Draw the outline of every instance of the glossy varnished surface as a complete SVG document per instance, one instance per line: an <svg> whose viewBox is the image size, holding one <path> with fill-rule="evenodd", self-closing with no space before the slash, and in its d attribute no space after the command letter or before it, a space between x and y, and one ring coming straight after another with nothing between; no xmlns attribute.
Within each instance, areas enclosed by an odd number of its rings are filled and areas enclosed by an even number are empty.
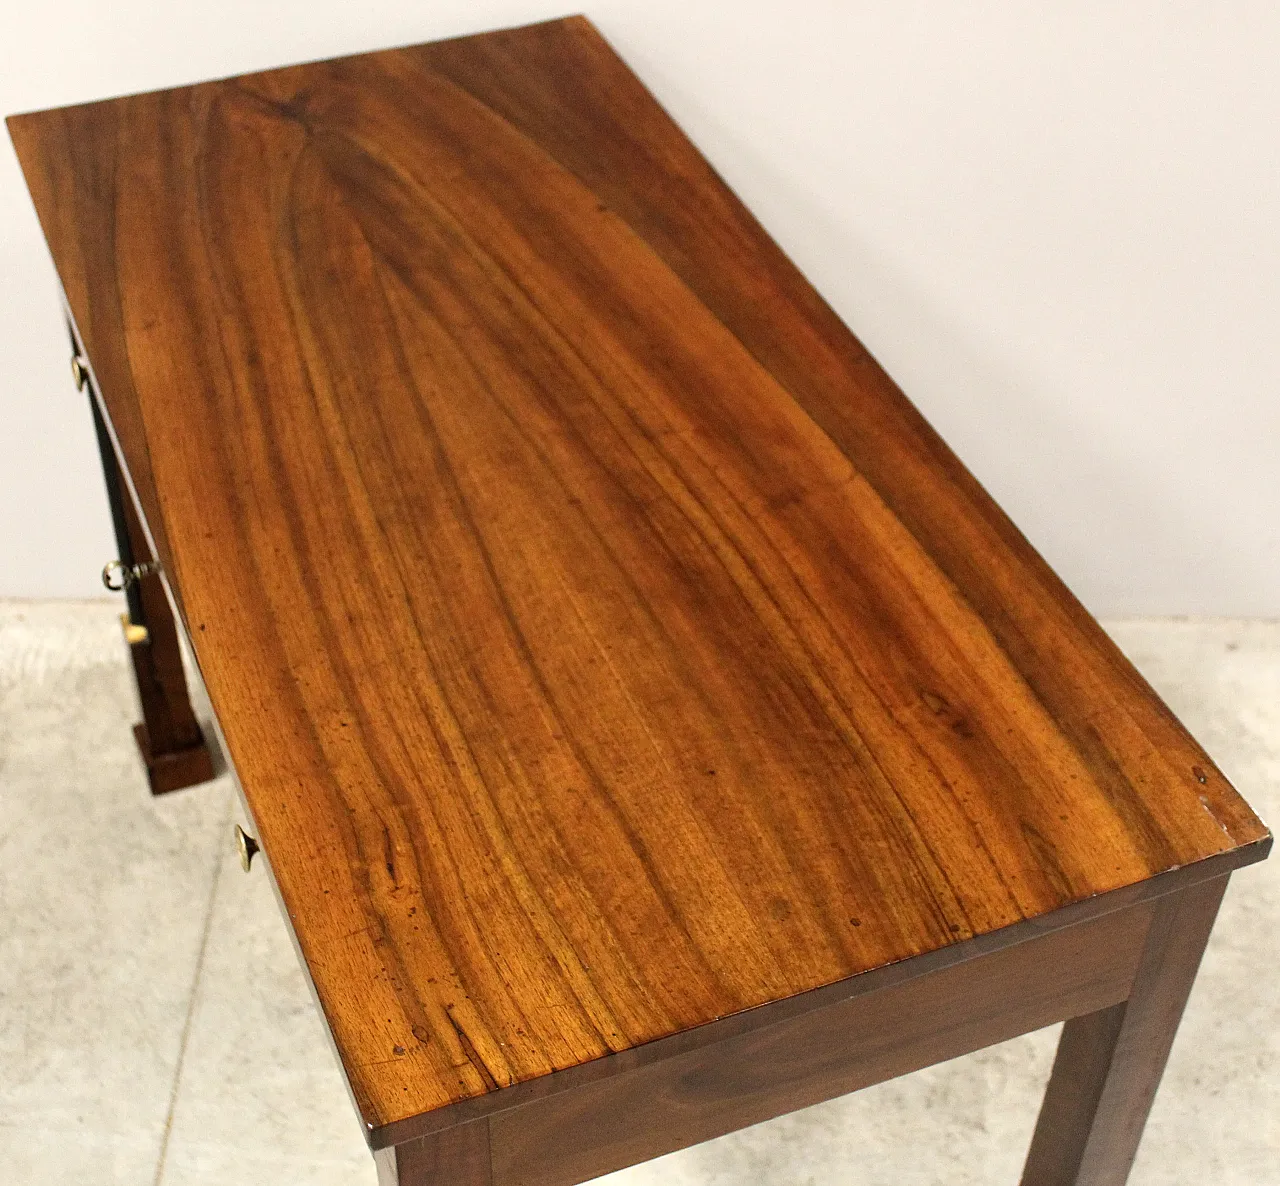
<svg viewBox="0 0 1280 1186"><path fill-rule="evenodd" d="M1265 831L1219 772L586 22L573 20L16 118L10 127L78 327L353 1090L370 1126L381 1126L977 935L1265 838Z"/></svg>

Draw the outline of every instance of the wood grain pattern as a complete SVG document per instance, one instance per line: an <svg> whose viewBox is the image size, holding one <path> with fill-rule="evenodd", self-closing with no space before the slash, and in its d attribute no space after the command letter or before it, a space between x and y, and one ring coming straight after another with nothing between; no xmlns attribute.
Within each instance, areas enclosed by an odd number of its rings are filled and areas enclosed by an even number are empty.
<svg viewBox="0 0 1280 1186"><path fill-rule="evenodd" d="M372 1130L1026 920L1213 856L1265 856L1268 834L1207 757L587 22L575 19L9 119L9 126L60 275L297 938L365 1120Z"/></svg>
<svg viewBox="0 0 1280 1186"><path fill-rule="evenodd" d="M1154 907L1146 903L879 991L853 996L837 1004L581 1088L495 1114L489 1120L494 1186L569 1186L972 1051L1066 1018L1099 1011L1128 997Z"/></svg>

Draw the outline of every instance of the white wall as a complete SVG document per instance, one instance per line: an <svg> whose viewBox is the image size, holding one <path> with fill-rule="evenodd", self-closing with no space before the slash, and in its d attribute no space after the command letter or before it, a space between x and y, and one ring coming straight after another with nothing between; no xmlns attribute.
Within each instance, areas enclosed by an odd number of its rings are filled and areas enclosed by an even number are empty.
<svg viewBox="0 0 1280 1186"><path fill-rule="evenodd" d="M848 0L600 0L585 9L1094 612L1280 615L1280 18L1272 2L861 3ZM0 112L26 110L560 15L533 0L441 0L428 6L382 0L221 0L56 0L41 5L0 0ZM92 595L99 565L113 553L88 416L70 381L50 266L10 148L0 149L0 596Z"/></svg>

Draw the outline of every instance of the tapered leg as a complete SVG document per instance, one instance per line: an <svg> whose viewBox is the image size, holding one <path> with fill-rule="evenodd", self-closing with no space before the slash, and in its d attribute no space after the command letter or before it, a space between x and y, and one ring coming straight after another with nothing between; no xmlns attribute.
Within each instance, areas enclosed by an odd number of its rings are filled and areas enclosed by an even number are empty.
<svg viewBox="0 0 1280 1186"><path fill-rule="evenodd" d="M491 1186L491 1164L488 1120L480 1119L375 1153L379 1186Z"/></svg>
<svg viewBox="0 0 1280 1186"><path fill-rule="evenodd" d="M1128 1001L1066 1023L1022 1179L1023 1186L1122 1186L1127 1177L1228 878L1224 876L1159 899Z"/></svg>
<svg viewBox="0 0 1280 1186"><path fill-rule="evenodd" d="M151 791L156 795L212 779L213 761L190 704L176 627L159 575L151 569L153 558L132 501L122 482L112 442L92 387L87 386L121 564L125 572L143 574L130 579L125 590L128 612L121 618L132 661L143 719L133 731L146 767Z"/></svg>

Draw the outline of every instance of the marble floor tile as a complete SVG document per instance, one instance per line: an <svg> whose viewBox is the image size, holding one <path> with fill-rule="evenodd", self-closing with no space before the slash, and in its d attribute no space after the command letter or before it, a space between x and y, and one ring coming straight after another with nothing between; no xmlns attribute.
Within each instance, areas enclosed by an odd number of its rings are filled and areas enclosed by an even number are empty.
<svg viewBox="0 0 1280 1186"><path fill-rule="evenodd" d="M223 781L197 793L152 799L132 740L133 694L116 609L108 603L57 605L0 603L0 1182L150 1183L154 1178L211 901L216 846L227 828L232 791Z"/></svg>

